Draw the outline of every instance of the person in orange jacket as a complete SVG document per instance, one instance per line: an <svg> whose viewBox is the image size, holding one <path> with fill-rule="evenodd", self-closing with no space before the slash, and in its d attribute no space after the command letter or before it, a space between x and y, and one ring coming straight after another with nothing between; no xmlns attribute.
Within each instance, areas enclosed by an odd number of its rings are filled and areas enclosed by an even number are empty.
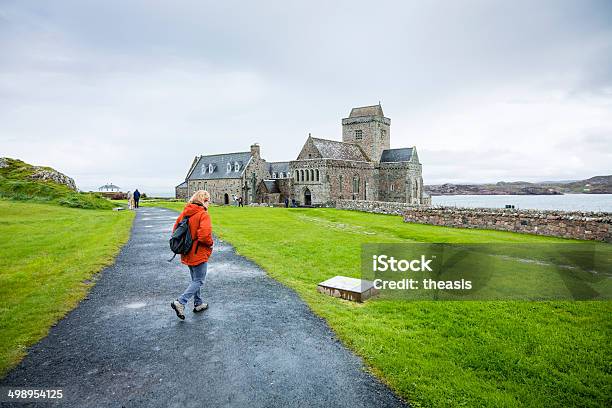
<svg viewBox="0 0 612 408"><path fill-rule="evenodd" d="M189 267L192 280L182 295L177 299L171 302L171 306L178 318L185 320L185 306L192 296L194 299L194 304L193 313L204 311L208 308L208 304L203 302L201 296L201 291L207 272L207 263L213 248L212 227L208 209L210 202L210 194L206 191L200 190L195 192L174 224L173 231L176 229L178 225L184 217L190 217L188 222L193 241L193 244L188 254L181 255L181 262Z"/></svg>

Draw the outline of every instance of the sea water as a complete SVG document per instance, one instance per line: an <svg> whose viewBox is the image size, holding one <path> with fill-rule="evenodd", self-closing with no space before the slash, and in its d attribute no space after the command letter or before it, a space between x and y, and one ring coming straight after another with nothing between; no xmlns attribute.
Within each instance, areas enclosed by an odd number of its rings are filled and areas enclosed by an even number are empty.
<svg viewBox="0 0 612 408"><path fill-rule="evenodd" d="M513 205L518 209L560 210L569 211L587 211L612 212L612 194L566 194L562 195L464 195L432 196L432 205L463 207L490 208L503 208L507 205Z"/></svg>

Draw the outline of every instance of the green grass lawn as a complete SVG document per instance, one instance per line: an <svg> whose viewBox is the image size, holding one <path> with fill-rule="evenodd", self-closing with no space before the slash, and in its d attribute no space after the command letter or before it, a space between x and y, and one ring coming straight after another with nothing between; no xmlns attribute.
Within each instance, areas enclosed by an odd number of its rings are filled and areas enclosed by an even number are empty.
<svg viewBox="0 0 612 408"><path fill-rule="evenodd" d="M0 378L23 358L27 348L45 336L52 325L77 305L91 287L94 274L113 262L120 248L128 239L134 213L126 211L116 212L108 210L88 210L67 208L54 205L0 200Z"/></svg>
<svg viewBox="0 0 612 408"><path fill-rule="evenodd" d="M314 311L325 319L345 344L363 357L372 371L415 407L603 407L612 405L612 301L552 301L546 302L508 301L414 301L380 300L357 304L318 294L316 284L334 275L359 276L361 243L428 242L479 243L483 242L524 243L563 242L553 238L493 231L459 229L403 223L400 217L327 209L309 209L210 207L213 227L218 236L231 242L239 253L257 262L274 278L294 289ZM180 210L184 204L156 202L147 204Z"/></svg>

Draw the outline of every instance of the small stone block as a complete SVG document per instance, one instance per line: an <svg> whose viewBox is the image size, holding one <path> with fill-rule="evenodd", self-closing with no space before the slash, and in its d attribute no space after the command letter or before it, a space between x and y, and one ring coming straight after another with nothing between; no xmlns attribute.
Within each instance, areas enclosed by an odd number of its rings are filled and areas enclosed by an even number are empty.
<svg viewBox="0 0 612 408"><path fill-rule="evenodd" d="M375 289L373 283L370 281L342 276L336 276L318 284L317 289L320 292L334 297L338 297L347 300L359 302L362 302L378 293L377 289Z"/></svg>

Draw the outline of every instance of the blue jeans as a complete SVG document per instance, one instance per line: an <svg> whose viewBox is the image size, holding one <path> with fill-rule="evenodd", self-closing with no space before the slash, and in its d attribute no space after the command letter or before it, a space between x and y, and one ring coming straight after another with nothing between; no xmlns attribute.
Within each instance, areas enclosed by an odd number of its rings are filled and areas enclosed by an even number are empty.
<svg viewBox="0 0 612 408"><path fill-rule="evenodd" d="M191 282L187 288L184 292L178 299L178 300L182 305L186 305L191 297L194 297L194 307L199 305L203 303L200 290L203 285L206 276L207 270L207 264L208 263L204 262L200 264L195 266L189 266L191 277Z"/></svg>

